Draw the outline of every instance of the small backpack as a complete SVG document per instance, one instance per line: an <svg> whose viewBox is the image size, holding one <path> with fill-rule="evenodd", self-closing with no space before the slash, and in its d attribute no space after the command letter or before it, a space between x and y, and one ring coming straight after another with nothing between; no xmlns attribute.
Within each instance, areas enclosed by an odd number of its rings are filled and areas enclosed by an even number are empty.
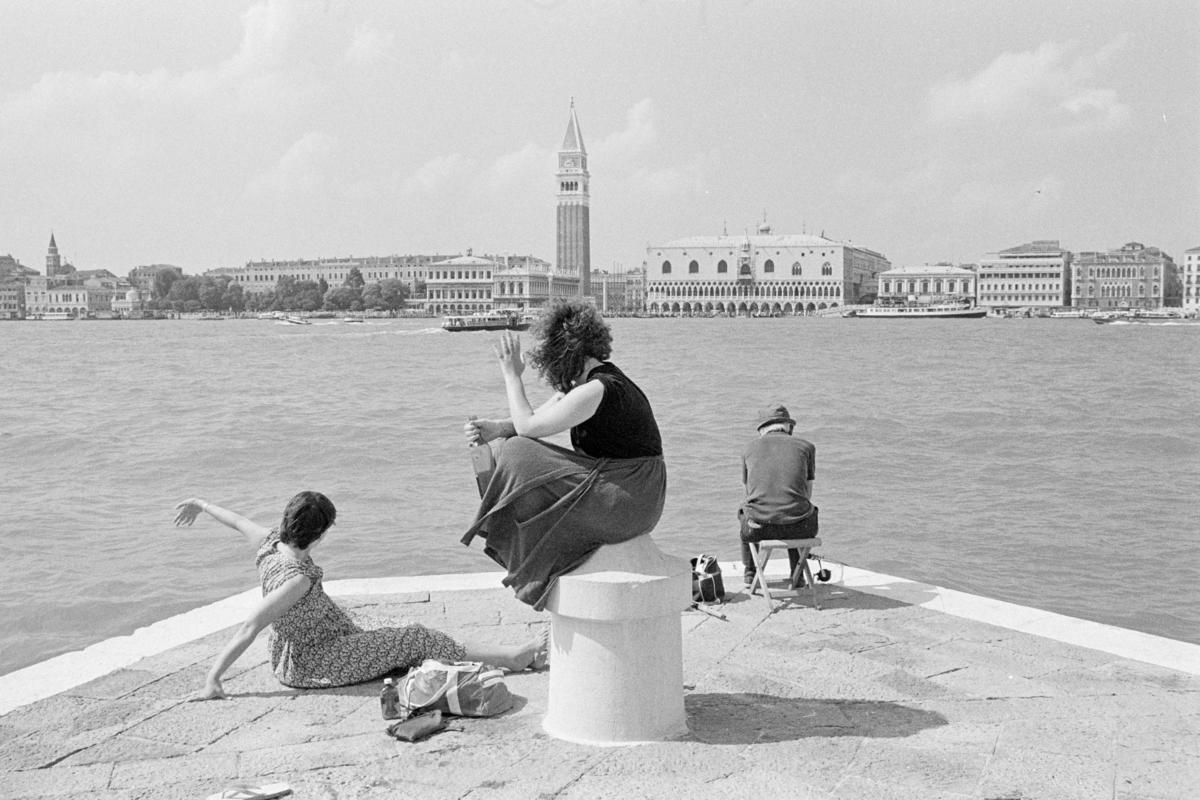
<svg viewBox="0 0 1200 800"><path fill-rule="evenodd" d="M718 560L713 556L702 554L691 559L692 571L692 589L694 602L714 602L723 601L725 596L722 573Z"/></svg>
<svg viewBox="0 0 1200 800"><path fill-rule="evenodd" d="M504 682L502 670L479 662L459 662L447 663L427 658L420 666L409 670L398 682L398 705L405 718L419 711L439 710L447 714L471 717L490 717L505 712L513 706L513 698Z"/></svg>

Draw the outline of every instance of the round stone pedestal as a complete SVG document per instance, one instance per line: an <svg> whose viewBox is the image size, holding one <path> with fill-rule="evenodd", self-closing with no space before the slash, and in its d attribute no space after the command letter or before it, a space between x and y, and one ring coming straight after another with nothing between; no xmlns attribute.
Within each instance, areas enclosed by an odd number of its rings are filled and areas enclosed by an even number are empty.
<svg viewBox="0 0 1200 800"><path fill-rule="evenodd" d="M613 745L666 740L687 733L683 697L681 612L692 603L690 562L661 553L648 534L625 543L602 546L580 569L559 578L545 608L551 613L551 650L548 712L542 724L546 731L557 738L584 744Z"/></svg>

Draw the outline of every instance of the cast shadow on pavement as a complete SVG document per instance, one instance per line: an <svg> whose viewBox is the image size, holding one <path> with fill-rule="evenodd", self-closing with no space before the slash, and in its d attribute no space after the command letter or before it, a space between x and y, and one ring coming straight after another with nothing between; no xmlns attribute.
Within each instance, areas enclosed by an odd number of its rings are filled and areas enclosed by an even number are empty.
<svg viewBox="0 0 1200 800"><path fill-rule="evenodd" d="M920 731L948 724L947 718L936 712L914 708L892 702L813 698L786 698L772 695L748 693L701 693L685 696L685 706L692 738L710 744L751 744L780 742L812 737L859 737L886 738L907 737Z"/></svg>
<svg viewBox="0 0 1200 800"><path fill-rule="evenodd" d="M822 608L858 610L886 610L915 605L923 605L938 596L936 588L923 584L905 581L852 588L835 583L818 583L818 597ZM811 592L808 588L788 589L785 580L771 581L773 610L795 609L813 611ZM724 603L734 605L747 602L765 605L760 591L751 596L745 587L740 590L727 593ZM711 604L708 608L715 608L717 604Z"/></svg>

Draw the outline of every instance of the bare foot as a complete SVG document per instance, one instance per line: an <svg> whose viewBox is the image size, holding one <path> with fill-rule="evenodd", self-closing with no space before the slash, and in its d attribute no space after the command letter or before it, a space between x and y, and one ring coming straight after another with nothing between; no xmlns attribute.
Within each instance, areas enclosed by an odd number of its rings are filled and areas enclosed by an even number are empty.
<svg viewBox="0 0 1200 800"><path fill-rule="evenodd" d="M549 634L548 629L542 627L534 638L517 648L511 663L507 668L513 671L522 671L527 669L536 671L544 669L549 665Z"/></svg>

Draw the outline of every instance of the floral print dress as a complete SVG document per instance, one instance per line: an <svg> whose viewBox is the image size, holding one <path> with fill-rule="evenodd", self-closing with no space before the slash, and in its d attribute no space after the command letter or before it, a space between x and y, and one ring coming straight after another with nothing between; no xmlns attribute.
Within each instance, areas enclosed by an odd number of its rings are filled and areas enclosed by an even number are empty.
<svg viewBox="0 0 1200 800"><path fill-rule="evenodd" d="M277 530L272 532L258 549L256 560L264 596L297 575L303 575L313 581L309 591L271 626L269 643L273 671L281 684L296 688L317 688L348 685L372 680L394 670L410 668L428 658L446 661L461 661L465 656L463 646L447 635L418 624L364 630L324 592L322 582L323 570L310 560L299 561L275 548L280 540Z"/></svg>

